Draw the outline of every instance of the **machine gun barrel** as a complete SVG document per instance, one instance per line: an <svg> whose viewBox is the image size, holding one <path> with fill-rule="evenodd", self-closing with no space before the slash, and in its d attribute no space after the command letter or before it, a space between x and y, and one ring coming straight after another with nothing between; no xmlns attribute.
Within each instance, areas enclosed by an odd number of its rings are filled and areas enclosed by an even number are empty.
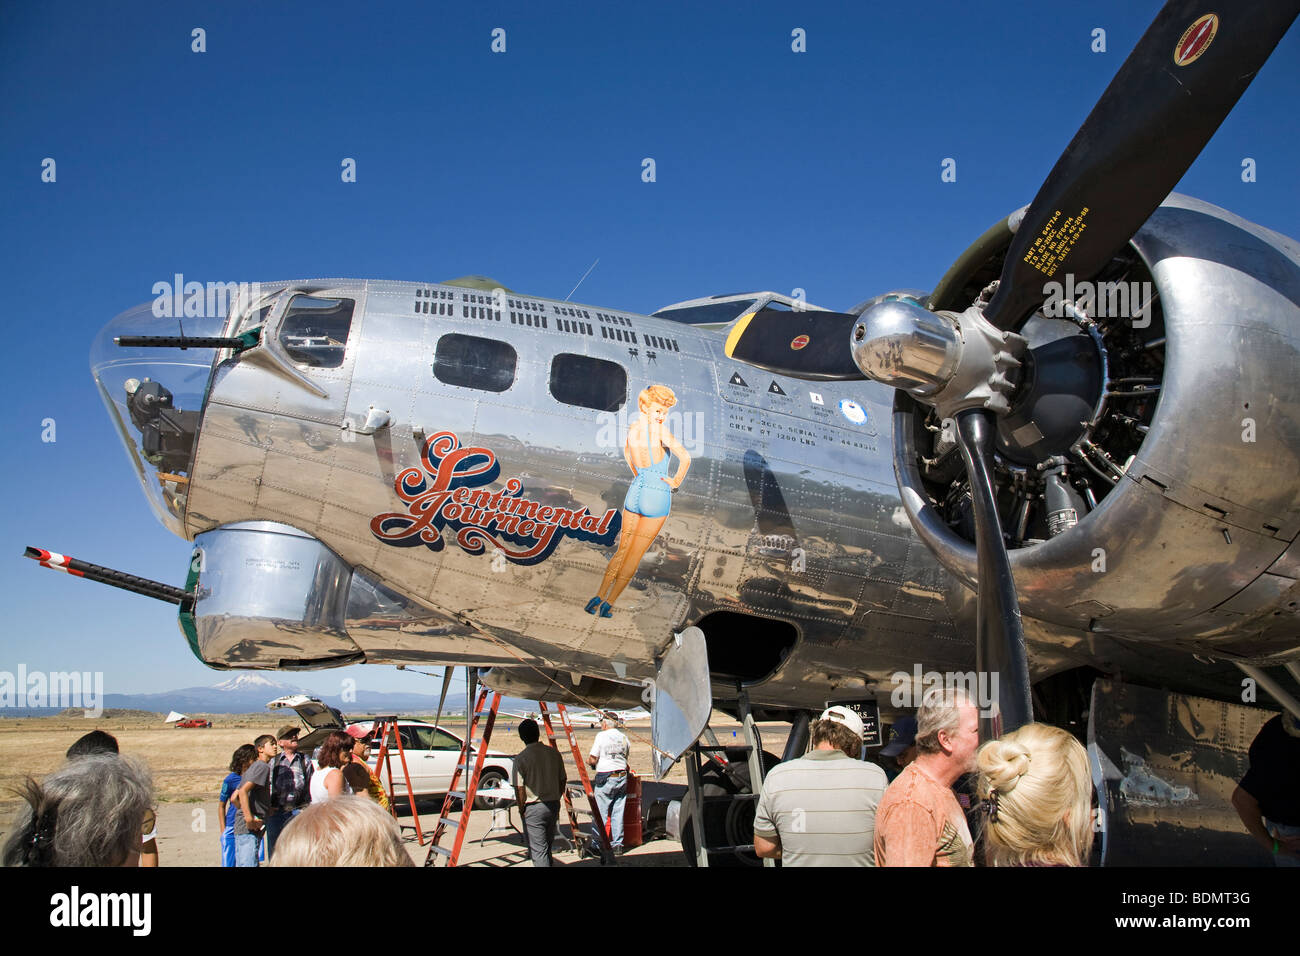
<svg viewBox="0 0 1300 956"><path fill-rule="evenodd" d="M28 546L25 551L25 556L37 561L44 567L78 576L171 603L179 605L182 611L189 611L194 601L193 595L183 589L45 550Z"/></svg>
<svg viewBox="0 0 1300 956"><path fill-rule="evenodd" d="M250 347L250 342L244 337L221 337L173 336L117 336L114 340L119 347L144 347L188 349L192 348L213 349L224 349L229 348L240 350Z"/></svg>

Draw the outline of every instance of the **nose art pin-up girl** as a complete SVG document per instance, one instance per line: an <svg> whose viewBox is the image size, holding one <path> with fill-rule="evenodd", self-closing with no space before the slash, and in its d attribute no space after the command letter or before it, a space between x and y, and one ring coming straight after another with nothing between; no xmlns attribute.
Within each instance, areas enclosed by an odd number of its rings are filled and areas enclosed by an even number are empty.
<svg viewBox="0 0 1300 956"><path fill-rule="evenodd" d="M690 467L691 457L665 425L668 410L678 402L672 390L664 385L651 385L639 394L638 404L641 415L630 425L624 453L634 476L624 501L620 534L615 555L611 558L598 592L585 606L588 613L611 617L611 608L635 573L643 556L660 531L671 509L671 492L680 486ZM669 478L668 467L671 454L679 458L676 473Z"/></svg>

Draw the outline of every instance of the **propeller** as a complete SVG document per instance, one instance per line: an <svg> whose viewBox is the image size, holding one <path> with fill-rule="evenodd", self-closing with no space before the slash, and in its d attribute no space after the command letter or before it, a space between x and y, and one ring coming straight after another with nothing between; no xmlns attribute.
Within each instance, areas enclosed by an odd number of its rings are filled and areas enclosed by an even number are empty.
<svg viewBox="0 0 1300 956"><path fill-rule="evenodd" d="M1026 341L1015 332L1046 298L1045 283L1068 273L1078 282L1090 280L1114 258L1182 177L1300 13L1300 0L1241 0L1222 13L1206 11L1203 0L1170 0L1145 32L1043 183L1013 236L993 298L959 313L929 311L908 296L888 296L855 319L840 313L761 311L742 318L728 337L724 351L730 357L792 377L830 379L868 378L901 389L952 422L971 488L978 559L977 668L999 674L1000 730L1011 730L1032 719L1028 672L1018 601L996 506L991 451L998 416L1008 413L1026 361Z"/></svg>
<svg viewBox="0 0 1300 956"><path fill-rule="evenodd" d="M1072 272L1077 281L1091 279L1136 232L1179 181L1213 135L1300 12L1298 0L1241 0L1225 6L1222 14L1207 12L1204 0L1173 0L1166 4L1121 67L1048 176L1027 211L1008 252L998 290L984 314L998 328L1015 328L1043 302L1042 283L1057 273Z"/></svg>

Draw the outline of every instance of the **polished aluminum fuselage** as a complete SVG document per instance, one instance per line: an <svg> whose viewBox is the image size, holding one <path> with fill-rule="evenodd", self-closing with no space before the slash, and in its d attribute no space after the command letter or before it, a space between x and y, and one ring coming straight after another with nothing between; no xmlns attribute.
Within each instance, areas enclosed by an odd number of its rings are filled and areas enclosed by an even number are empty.
<svg viewBox="0 0 1300 956"><path fill-rule="evenodd" d="M545 664L566 671L634 681L654 676L654 660L675 630L717 608L790 621L800 634L794 653L763 686L774 702L801 695L799 685L816 673L815 697L864 688L867 680L923 661L945 670L970 666L971 645L960 639L943 601L951 580L911 531L900 507L888 452L889 390L870 383L808 385L725 360L719 334L629 313L598 310L619 324L595 319L597 310L511 295L548 315L547 328L521 325L479 301L491 296L462 288L374 281L326 283L331 294L357 298L358 314L343 367L305 370L327 398L237 359L221 364L206 405L185 524L191 536L234 522L260 518L310 532L353 567L364 568L388 587L445 615L428 633L381 634L358 645L371 661L451 661L486 665ZM499 484L517 475L529 496L559 507L585 507L594 514L620 508L632 474L624 458L624 442L640 388L666 383L678 397L669 425L694 459L661 532L610 619L582 613L614 550L565 539L548 559L529 566L468 554L449 539L441 550L384 544L369 531L372 517L402 508L393 484L400 471L420 465L421 436L452 430L464 445L491 449L501 466ZM511 343L519 356L515 382L500 394L443 385L431 373L435 344L450 331ZM547 389L551 359L560 351L604 358L627 368L630 394L620 416L559 403ZM391 412L393 423L374 435L343 440L345 422L355 430L373 405ZM451 315L420 313L416 289L451 295ZM560 309L585 309L593 335L559 331ZM839 409L841 400L855 401L865 414L856 425ZM600 336L601 325L624 332L622 342Z"/></svg>
<svg viewBox="0 0 1300 956"><path fill-rule="evenodd" d="M274 637L241 625L231 593L199 620L202 657L242 667L277 666L279 661L435 662L529 668L628 683L649 680L673 633L719 609L789 623L796 638L771 671L749 682L753 701L773 707L812 708L831 698L877 693L886 706L894 672L974 670L972 553L949 552L915 531L896 482L891 446L892 390L870 382L801 382L726 359L722 334L633 313L447 285L383 281L317 280L268 285L354 298L357 305L342 366L298 370L306 384L243 355L221 357L214 371L191 473L184 528L190 539L237 522L276 522L312 537L340 559L339 570L301 566L337 619L323 639L282 625ZM1169 372L1155 424L1123 486L1065 536L1013 554L1035 678L1088 663L1225 693L1235 679L1226 659L1276 660L1296 657L1300 513L1300 387L1298 383L1300 260L1293 242L1203 204L1183 201L1160 210L1134 241L1160 285L1169 333ZM515 564L489 549L474 555L444 534L441 548L395 546L372 533L373 518L405 509L394 484L405 469L419 469L424 441L441 431L493 454L501 470L488 491L518 477L528 498L555 508L620 511L632 476L623 448L643 387L666 384L677 396L667 425L693 458L665 523L609 619L583 613L615 549L567 537L537 564ZM500 393L443 384L432 372L436 344L448 332L506 341L519 356L513 383ZM629 392L620 413L603 413L557 401L550 388L551 362L559 352L601 358L626 368ZM1257 417L1253 448L1239 441L1247 402ZM1093 571L1095 547L1108 549L1108 572ZM267 317L264 335L273 335L282 304ZM387 422L363 434L377 409ZM717 696L735 692L719 674Z"/></svg>

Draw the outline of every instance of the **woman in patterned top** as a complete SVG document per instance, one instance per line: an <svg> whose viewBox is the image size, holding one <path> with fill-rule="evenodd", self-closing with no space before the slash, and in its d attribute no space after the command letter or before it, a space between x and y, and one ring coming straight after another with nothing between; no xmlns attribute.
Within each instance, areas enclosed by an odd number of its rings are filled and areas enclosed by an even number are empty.
<svg viewBox="0 0 1300 956"><path fill-rule="evenodd" d="M378 776L369 765L371 744L364 729L355 725L348 728L346 732L355 740L351 753L352 762L343 768L345 778L355 793L367 796L387 811L390 807L388 796Z"/></svg>

